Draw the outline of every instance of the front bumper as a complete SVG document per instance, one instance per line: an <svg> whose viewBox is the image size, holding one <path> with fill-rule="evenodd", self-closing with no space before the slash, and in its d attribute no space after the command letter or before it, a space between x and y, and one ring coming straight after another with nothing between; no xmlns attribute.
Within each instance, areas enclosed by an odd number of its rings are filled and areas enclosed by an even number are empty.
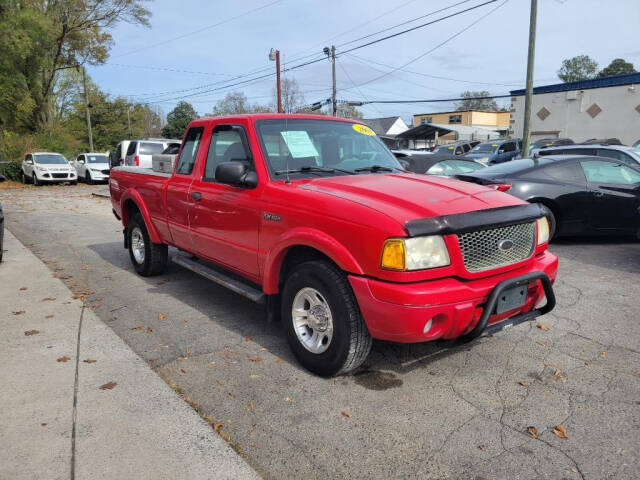
<svg viewBox="0 0 640 480"><path fill-rule="evenodd" d="M108 181L109 179L109 174L106 174L101 171L91 171L90 173L92 181Z"/></svg>
<svg viewBox="0 0 640 480"><path fill-rule="evenodd" d="M39 172L35 175L40 182L54 183L58 182L59 183L77 181L77 176L75 173L59 172Z"/></svg>
<svg viewBox="0 0 640 480"><path fill-rule="evenodd" d="M556 256L546 251L534 257L534 262L528 266L497 275L469 281L451 277L437 280L407 284L386 282L359 276L349 275L349 280L370 333L375 338L391 341L408 343L429 341L439 339L454 339L464 336L474 336L486 328L495 330L495 324L531 312L527 320L545 312L544 308L537 312L533 309L544 299L545 293L541 279L548 278L548 292L557 275L558 260ZM493 313L493 307L499 285L508 287L521 280L528 285L526 303L521 307L498 315ZM550 297L548 306L553 307L553 297Z"/></svg>

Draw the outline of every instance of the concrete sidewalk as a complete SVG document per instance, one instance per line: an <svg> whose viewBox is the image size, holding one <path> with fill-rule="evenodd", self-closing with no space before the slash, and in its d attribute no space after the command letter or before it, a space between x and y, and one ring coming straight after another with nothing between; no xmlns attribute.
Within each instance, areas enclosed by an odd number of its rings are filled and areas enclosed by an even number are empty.
<svg viewBox="0 0 640 480"><path fill-rule="evenodd" d="M0 479L107 479L124 478L147 479L250 479L259 477L217 434L108 327L83 305L51 271L9 232L5 230L5 256L0 271Z"/></svg>

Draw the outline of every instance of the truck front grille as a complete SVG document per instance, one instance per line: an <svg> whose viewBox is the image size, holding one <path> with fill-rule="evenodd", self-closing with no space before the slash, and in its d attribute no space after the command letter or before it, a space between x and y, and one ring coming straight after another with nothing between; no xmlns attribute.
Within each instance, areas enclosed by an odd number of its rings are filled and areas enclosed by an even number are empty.
<svg viewBox="0 0 640 480"><path fill-rule="evenodd" d="M458 240L466 269L470 272L478 272L492 269L516 263L530 257L534 251L535 241L535 222L458 234Z"/></svg>

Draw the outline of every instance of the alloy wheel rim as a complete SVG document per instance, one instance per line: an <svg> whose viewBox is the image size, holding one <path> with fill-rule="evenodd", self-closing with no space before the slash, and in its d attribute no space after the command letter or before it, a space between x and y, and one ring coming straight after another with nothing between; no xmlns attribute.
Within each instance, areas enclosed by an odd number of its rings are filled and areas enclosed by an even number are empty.
<svg viewBox="0 0 640 480"><path fill-rule="evenodd" d="M144 238L141 231L139 227L134 227L131 234L131 242L132 252L135 259L137 263L141 264L144 262L145 254L145 245Z"/></svg>
<svg viewBox="0 0 640 480"><path fill-rule="evenodd" d="M330 346L333 334L333 322L331 309L327 301L319 291L310 287L305 287L298 292L294 298L292 305L292 320L294 329L298 339L305 349L315 354L320 354L326 351Z"/></svg>

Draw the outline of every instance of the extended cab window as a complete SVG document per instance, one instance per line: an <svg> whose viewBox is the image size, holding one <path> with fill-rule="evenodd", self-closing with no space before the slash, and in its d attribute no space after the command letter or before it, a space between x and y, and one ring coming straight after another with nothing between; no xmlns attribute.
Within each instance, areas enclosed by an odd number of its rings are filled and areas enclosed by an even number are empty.
<svg viewBox="0 0 640 480"><path fill-rule="evenodd" d="M149 155L163 152L164 144L160 143L150 142L140 142L139 155Z"/></svg>
<svg viewBox="0 0 640 480"><path fill-rule="evenodd" d="M236 161L245 163L250 169L254 169L248 149L246 139L243 128L239 126L234 126L224 125L215 128L211 137L205 168L205 178L209 180L214 180L215 176L215 170L220 163Z"/></svg>
<svg viewBox="0 0 640 480"><path fill-rule="evenodd" d="M195 161L200 143L203 135L204 127L192 127L187 133L186 137L178 162L176 173L186 175L191 174Z"/></svg>

